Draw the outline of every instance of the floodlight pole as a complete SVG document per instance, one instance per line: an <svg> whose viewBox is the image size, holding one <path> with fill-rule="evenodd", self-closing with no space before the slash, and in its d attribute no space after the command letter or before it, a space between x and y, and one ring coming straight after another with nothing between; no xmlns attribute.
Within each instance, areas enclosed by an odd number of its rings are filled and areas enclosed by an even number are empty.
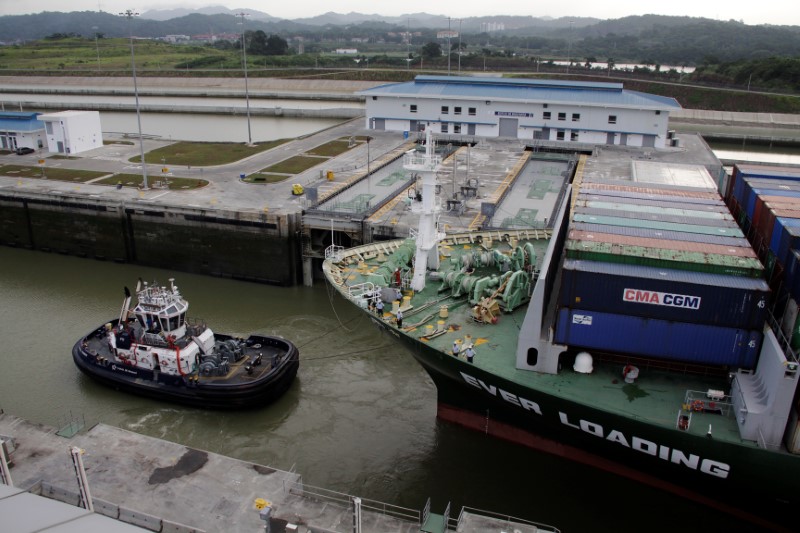
<svg viewBox="0 0 800 533"><path fill-rule="evenodd" d="M97 26L93 26L96 48L97 68L100 69L100 59L99 52L98 35L98 31L97 33L98 28Z"/></svg>
<svg viewBox="0 0 800 533"><path fill-rule="evenodd" d="M461 69L461 56L462 52L461 39L461 31L462 19L459 19L459 33L458 54L458 73L460 77Z"/></svg>
<svg viewBox="0 0 800 533"><path fill-rule="evenodd" d="M127 18L129 22L130 47L131 51L132 75L134 84L135 102L139 138L140 152L142 167L143 184L142 189L149 190L147 179L146 163L144 154L139 99L135 65L135 60L133 39L132 30L132 19L140 14L130 10L130 9L118 14Z"/></svg>
<svg viewBox="0 0 800 533"><path fill-rule="evenodd" d="M243 12L241 12L235 15L241 17L242 21L242 46L244 70L246 101L247 124L248 128L248 145L252 145L251 125L250 118L249 90L248 87L248 77L246 53L245 30L245 17L250 15Z"/></svg>

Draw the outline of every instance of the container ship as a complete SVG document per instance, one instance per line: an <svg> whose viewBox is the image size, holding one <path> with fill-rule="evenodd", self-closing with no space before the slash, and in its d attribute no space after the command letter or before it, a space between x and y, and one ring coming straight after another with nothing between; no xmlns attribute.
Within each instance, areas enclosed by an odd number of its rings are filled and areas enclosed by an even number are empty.
<svg viewBox="0 0 800 533"><path fill-rule="evenodd" d="M425 150L406 153L404 168L419 175L423 186L410 207L419 217L419 228L409 239L374 243L347 249L332 244L323 263L324 276L337 291L408 348L436 384L439 418L622 475L735 514L760 527L791 527L800 499L800 434L797 397L798 363L795 352L800 346L800 170L737 166L721 192L709 175L702 179L665 179L656 173L631 180L582 176L579 168L566 183L545 228L485 230L446 236L438 226L436 171L441 164L428 133Z"/></svg>

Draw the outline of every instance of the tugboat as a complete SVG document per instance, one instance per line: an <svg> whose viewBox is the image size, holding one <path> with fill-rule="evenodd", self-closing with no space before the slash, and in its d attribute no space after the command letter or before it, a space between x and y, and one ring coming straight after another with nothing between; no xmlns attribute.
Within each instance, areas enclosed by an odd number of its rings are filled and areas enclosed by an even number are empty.
<svg viewBox="0 0 800 533"><path fill-rule="evenodd" d="M139 281L136 288L137 304L131 311L131 292L125 286L125 296L119 317L97 328L79 340L73 347L73 360L81 371L100 382L118 389L150 397L202 408L256 408L277 399L288 389L296 375L299 365L299 351L292 342L277 336L251 335L246 339L215 333L205 324L187 319L188 303L181 295L172 278L168 287Z"/></svg>

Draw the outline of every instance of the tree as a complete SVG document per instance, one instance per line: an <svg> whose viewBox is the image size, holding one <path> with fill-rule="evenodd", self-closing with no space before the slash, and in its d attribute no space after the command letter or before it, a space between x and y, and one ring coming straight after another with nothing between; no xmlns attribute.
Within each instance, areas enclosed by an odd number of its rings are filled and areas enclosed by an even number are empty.
<svg viewBox="0 0 800 533"><path fill-rule="evenodd" d="M272 34L267 39L267 55L287 55L289 51L289 46L287 41L279 36Z"/></svg>
<svg viewBox="0 0 800 533"><path fill-rule="evenodd" d="M245 40L247 44L247 52L254 55L267 55L271 56L278 55L287 55L289 49L288 42L277 35L271 35L267 36L265 32L261 30L255 31L247 31L245 34Z"/></svg>
<svg viewBox="0 0 800 533"><path fill-rule="evenodd" d="M442 48L438 43L434 42L429 42L422 47L421 51L421 55L426 58L432 59L434 58L441 57L442 53Z"/></svg>

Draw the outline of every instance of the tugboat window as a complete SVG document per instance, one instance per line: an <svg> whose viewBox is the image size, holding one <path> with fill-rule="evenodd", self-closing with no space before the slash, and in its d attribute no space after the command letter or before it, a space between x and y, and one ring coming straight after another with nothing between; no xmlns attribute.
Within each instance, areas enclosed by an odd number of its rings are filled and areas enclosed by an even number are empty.
<svg viewBox="0 0 800 533"><path fill-rule="evenodd" d="M534 348L529 348L527 352L527 364L530 366L535 366L538 362L538 349Z"/></svg>

